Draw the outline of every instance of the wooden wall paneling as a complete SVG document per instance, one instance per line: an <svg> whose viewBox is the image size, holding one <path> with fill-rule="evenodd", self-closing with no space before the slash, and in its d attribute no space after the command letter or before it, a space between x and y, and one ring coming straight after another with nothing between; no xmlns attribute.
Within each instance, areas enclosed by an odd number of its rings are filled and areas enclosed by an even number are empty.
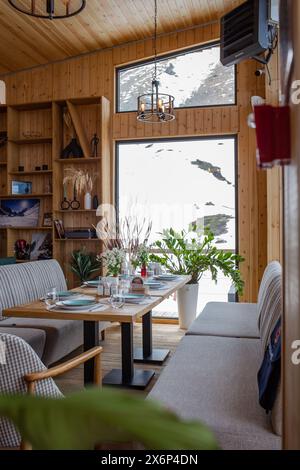
<svg viewBox="0 0 300 470"><path fill-rule="evenodd" d="M247 119L248 115L251 111L251 107L250 100L253 95L263 92L263 85L255 75L256 63L248 61L241 64L238 68L238 100L240 115L239 119L240 129L238 136L239 162L239 250L246 260L241 266L241 270L244 277L247 280L245 289L244 298L251 302L256 302L259 284L265 267L267 263L266 226L266 222L267 216L265 202L265 193L264 188L266 183L264 175L259 175L256 165L256 144L254 131L248 128ZM259 179L261 179L261 183L257 184Z"/></svg>
<svg viewBox="0 0 300 470"><path fill-rule="evenodd" d="M268 210L268 261L270 262L274 260L283 261L283 209L282 202L283 198L282 183L283 173L281 167L276 167L267 171L267 177ZM266 79L266 100L268 104L275 106L279 104L280 83L279 80L279 53L278 48L273 55L270 64L270 74L272 78L271 84L270 85Z"/></svg>
<svg viewBox="0 0 300 470"><path fill-rule="evenodd" d="M114 171L115 167L114 162L114 158L111 157L111 143L112 139L111 130L111 105L108 99L102 96L101 101L101 139L100 143L101 147L101 195L100 202L105 204L114 203L114 197L115 193L114 188L115 175Z"/></svg>

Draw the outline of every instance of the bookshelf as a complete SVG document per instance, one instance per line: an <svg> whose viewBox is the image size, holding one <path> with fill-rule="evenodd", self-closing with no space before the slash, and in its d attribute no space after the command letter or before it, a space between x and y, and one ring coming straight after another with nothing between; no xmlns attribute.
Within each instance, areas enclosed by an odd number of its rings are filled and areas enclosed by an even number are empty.
<svg viewBox="0 0 300 470"><path fill-rule="evenodd" d="M77 196L81 207L77 210L62 210L61 205L64 196L63 181L66 169L73 168L87 170L91 175L96 175L92 197L97 196L99 203L111 203L110 116L110 102L104 97L85 98L35 103L24 105L0 106L0 135L7 135L7 144L0 148L0 202L7 199L24 200L39 199L39 212L37 226L32 227L24 221L24 226L0 228L0 256L14 256L15 242L21 238L31 243L32 233L51 233L53 248L53 258L57 259L64 270L70 286L74 285L74 279L68 268L72 251L86 247L88 251L100 252L101 246L98 239L58 239L55 227L43 227L44 214L52 213L53 219L58 219L62 221L66 230L70 230L91 228L97 223L96 208L85 210L83 196ZM71 132L63 118L65 110L69 111L78 141L84 153L84 158L60 158L62 151L72 138ZM18 195L12 194L12 181L31 182L31 193ZM90 143L95 133L99 137L98 155L93 157ZM72 200L71 188L67 198Z"/></svg>

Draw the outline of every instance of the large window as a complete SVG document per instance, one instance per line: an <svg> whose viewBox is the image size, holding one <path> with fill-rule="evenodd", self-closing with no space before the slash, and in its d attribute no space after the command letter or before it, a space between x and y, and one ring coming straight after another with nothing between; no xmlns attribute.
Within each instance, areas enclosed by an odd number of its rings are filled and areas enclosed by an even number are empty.
<svg viewBox="0 0 300 470"><path fill-rule="evenodd" d="M220 61L220 48L217 44L205 48L190 50L179 54L166 56L158 61L158 73L161 92L165 92L175 96L175 107L192 107L226 105L235 104L235 67L224 67ZM153 60L117 70L117 112L124 112L135 111L137 107L137 100L138 96L151 91L151 79L153 72Z"/></svg>
<svg viewBox="0 0 300 470"><path fill-rule="evenodd" d="M216 243L219 248L236 251L236 146L234 137L221 138L200 138L134 142L121 142L117 144L117 202L120 218L130 215L138 215L141 220L145 218L150 220L154 223L150 242L160 237L158 233L167 228L173 227L178 230L187 229L190 224L196 222L201 226L210 226L216 237ZM200 283L199 308L209 300L227 300L230 287L230 281L221 277L217 287L205 276ZM162 306L164 311L172 309L176 311L176 305L172 307L170 301L167 308L165 302Z"/></svg>

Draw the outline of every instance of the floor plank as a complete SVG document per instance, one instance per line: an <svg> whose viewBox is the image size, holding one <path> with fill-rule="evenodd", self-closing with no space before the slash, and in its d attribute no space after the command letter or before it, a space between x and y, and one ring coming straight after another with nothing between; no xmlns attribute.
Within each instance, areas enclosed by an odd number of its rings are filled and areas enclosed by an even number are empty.
<svg viewBox="0 0 300 470"><path fill-rule="evenodd" d="M154 378L143 393L147 394L152 388L166 364L167 364L172 354L175 350L179 342L186 332L180 329L178 325L168 324L153 324L153 325L153 343L154 347L170 349L171 353L169 357L163 366L157 366L141 364L135 364L135 368L150 369L154 369L156 373ZM102 354L102 366L103 376L113 368L120 368L121 360L120 325L114 325L106 330L106 335L105 340L101 344L104 350ZM78 391L83 389L83 365L57 379L56 382L62 392L66 394ZM141 324L134 325L134 346L141 346L142 330ZM82 351L79 349L67 357L73 357Z"/></svg>

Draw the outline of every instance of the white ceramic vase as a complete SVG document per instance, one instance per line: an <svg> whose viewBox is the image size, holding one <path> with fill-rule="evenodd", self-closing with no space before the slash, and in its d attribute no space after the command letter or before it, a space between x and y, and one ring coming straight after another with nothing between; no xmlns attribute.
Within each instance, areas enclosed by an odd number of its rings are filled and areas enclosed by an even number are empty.
<svg viewBox="0 0 300 470"><path fill-rule="evenodd" d="M179 325L181 329L188 329L196 318L197 310L198 295L199 285L197 284L187 284L178 290L177 295L178 310L179 320Z"/></svg>
<svg viewBox="0 0 300 470"><path fill-rule="evenodd" d="M92 208L92 198L91 193L87 192L86 194L85 192L84 199L84 209L87 210L91 210Z"/></svg>

